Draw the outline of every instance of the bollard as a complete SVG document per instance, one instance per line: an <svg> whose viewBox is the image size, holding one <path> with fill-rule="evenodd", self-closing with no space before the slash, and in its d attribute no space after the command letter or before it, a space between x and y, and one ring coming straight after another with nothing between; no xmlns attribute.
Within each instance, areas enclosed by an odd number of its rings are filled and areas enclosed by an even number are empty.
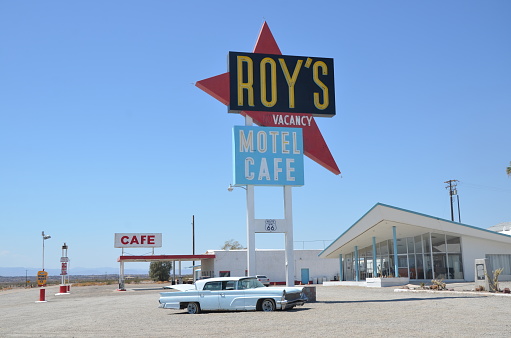
<svg viewBox="0 0 511 338"><path fill-rule="evenodd" d="M64 284L60 284L59 293L56 293L55 296L65 295L69 295L70 294L69 289L69 285Z"/></svg>
<svg viewBox="0 0 511 338"><path fill-rule="evenodd" d="M36 303L39 302L47 302L45 298L45 289L43 288L41 288L39 294L39 301L36 301Z"/></svg>

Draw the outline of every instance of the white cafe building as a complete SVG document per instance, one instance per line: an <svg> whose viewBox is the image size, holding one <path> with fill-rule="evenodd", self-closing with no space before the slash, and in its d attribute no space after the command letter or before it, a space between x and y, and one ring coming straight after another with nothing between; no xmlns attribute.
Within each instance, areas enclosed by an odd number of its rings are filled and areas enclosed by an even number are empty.
<svg viewBox="0 0 511 338"><path fill-rule="evenodd" d="M392 276L396 275L414 280L424 280L441 279L453 281L475 281L475 259L487 258L495 269L504 268L499 280L511 280L511 236L501 232L484 229L379 203L372 208L320 253L319 258L339 259L339 280L344 281L363 281L367 278Z"/></svg>

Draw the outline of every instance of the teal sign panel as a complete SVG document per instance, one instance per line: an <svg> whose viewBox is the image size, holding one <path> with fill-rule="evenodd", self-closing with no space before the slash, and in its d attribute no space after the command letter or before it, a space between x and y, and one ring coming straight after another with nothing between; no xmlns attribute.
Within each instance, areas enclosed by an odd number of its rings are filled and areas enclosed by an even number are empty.
<svg viewBox="0 0 511 338"><path fill-rule="evenodd" d="M238 186L242 185L293 186L300 186L304 185L303 138L301 128L266 127L246 126L234 126L233 131L234 184Z"/></svg>

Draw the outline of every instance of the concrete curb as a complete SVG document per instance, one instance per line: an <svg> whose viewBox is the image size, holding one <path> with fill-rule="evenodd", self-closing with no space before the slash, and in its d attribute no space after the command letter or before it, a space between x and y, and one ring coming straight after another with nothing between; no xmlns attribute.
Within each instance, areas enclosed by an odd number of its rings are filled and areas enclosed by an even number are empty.
<svg viewBox="0 0 511 338"><path fill-rule="evenodd" d="M464 294L482 296L497 296L510 297L511 295L511 294L497 293L483 292L461 291L454 291L444 290L440 291L434 290L422 290L402 289L394 289L394 292L405 292L426 293L437 293L446 294L444 293L453 294Z"/></svg>

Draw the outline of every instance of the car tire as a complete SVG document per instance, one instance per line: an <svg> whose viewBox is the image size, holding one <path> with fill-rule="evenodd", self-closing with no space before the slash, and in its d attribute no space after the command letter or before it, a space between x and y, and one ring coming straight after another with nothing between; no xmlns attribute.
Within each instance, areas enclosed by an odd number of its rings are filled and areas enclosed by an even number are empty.
<svg viewBox="0 0 511 338"><path fill-rule="evenodd" d="M201 312L199 303L191 302L192 303L188 303L187 308L187 313L192 314L197 314Z"/></svg>
<svg viewBox="0 0 511 338"><path fill-rule="evenodd" d="M264 299L261 303L261 310L264 312L270 312L275 311L276 307L275 303L273 299Z"/></svg>

